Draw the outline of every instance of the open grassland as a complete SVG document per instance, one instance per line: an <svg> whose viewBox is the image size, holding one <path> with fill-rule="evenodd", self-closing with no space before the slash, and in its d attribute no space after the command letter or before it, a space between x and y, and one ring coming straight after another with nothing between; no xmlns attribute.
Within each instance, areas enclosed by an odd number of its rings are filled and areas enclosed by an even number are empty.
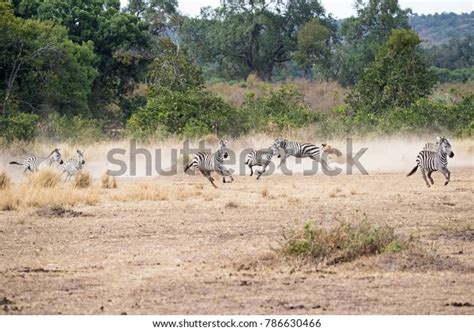
<svg viewBox="0 0 474 331"><path fill-rule="evenodd" d="M172 177L118 178L114 186L110 178L96 178L84 189L60 182L49 185L27 185L32 179L11 182L0 191L0 205L15 196L13 208L0 209L0 300L4 314L61 314L76 313L107 314L186 314L260 313L271 314L392 314L473 314L474 244L474 175L472 167L452 168L452 183L443 187L441 174L434 174L436 185L430 189L426 188L420 175L407 178L400 172L331 177L320 175L307 177L297 174L292 176L276 175L260 178L238 176L233 184L218 183L219 189L213 189L203 176L176 175ZM361 222L370 228L391 230L379 232L384 251L374 253L363 248L344 247L344 254L350 253L350 259L337 260L338 248L333 243L347 242L347 233L358 233ZM314 237L332 246L330 259L320 255L316 258L288 253L288 245L309 226L319 232ZM337 230L344 223L344 232Z"/></svg>

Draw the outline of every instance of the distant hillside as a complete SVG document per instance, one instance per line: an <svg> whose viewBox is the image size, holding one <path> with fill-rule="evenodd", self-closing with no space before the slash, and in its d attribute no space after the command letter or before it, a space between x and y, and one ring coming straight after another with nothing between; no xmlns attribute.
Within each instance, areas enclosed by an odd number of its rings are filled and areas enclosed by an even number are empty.
<svg viewBox="0 0 474 331"><path fill-rule="evenodd" d="M443 14L418 15L416 14L410 17L409 22L412 28L417 31L421 38L431 44L440 44L448 42L449 39L455 37L461 37L467 35L474 35L474 11L469 14L441 13Z"/></svg>

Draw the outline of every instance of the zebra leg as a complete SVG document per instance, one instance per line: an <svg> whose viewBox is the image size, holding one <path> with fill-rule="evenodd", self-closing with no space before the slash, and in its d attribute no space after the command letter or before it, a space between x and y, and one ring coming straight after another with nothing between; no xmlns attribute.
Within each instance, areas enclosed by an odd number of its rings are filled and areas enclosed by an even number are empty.
<svg viewBox="0 0 474 331"><path fill-rule="evenodd" d="M446 168L443 169L439 171L445 176L446 180L444 185L447 185L449 183L450 179L450 171Z"/></svg>
<svg viewBox="0 0 474 331"><path fill-rule="evenodd" d="M267 165L266 165L259 171L258 172L257 181L261 176L266 170Z"/></svg>
<svg viewBox="0 0 474 331"><path fill-rule="evenodd" d="M287 156L286 152L281 158L281 161L278 167L279 169L283 163L285 163Z"/></svg>
<svg viewBox="0 0 474 331"><path fill-rule="evenodd" d="M200 170L203 175L204 176L208 179L215 189L216 188L218 187L214 184L214 179L210 176L210 172L206 171L202 169L200 169Z"/></svg>
<svg viewBox="0 0 474 331"><path fill-rule="evenodd" d="M254 175L253 174L253 169L251 165L249 163L248 167L249 166L251 173L250 171L250 176Z"/></svg>
<svg viewBox="0 0 474 331"><path fill-rule="evenodd" d="M427 186L430 187L430 185L427 179L425 169L423 168L421 168L421 172L424 180Z"/></svg>
<svg viewBox="0 0 474 331"><path fill-rule="evenodd" d="M431 175L432 175L433 171L428 171L427 176L430 181L432 185L434 185L434 181Z"/></svg>

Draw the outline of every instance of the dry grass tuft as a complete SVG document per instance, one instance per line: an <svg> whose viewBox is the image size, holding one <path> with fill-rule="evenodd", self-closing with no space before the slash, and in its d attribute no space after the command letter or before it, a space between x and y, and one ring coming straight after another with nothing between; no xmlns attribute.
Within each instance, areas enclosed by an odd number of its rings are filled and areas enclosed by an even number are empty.
<svg viewBox="0 0 474 331"><path fill-rule="evenodd" d="M44 187L40 186L34 186L27 183L26 184L14 185L4 191L0 196L0 210L8 211L35 207L38 208L52 206L74 206L79 204L94 205L98 203L100 199L97 191L93 189L77 190L69 186Z"/></svg>
<svg viewBox="0 0 474 331"><path fill-rule="evenodd" d="M262 197L263 197L265 198L269 196L269 192L267 188L266 187L262 189L261 192Z"/></svg>
<svg viewBox="0 0 474 331"><path fill-rule="evenodd" d="M137 201L161 201L168 200L168 192L161 189L154 183L142 182L138 182L126 188L126 192L114 196L114 199L122 202Z"/></svg>
<svg viewBox="0 0 474 331"><path fill-rule="evenodd" d="M29 174L27 182L29 186L37 188L41 187L42 188L55 188L60 182L60 174L56 171L52 169L45 169Z"/></svg>
<svg viewBox="0 0 474 331"><path fill-rule="evenodd" d="M320 262L324 262L330 265L354 260L362 256L367 256L376 255L382 253L397 253L406 247L405 242L396 236L393 228L386 226L377 226L372 224L367 221L363 221L354 225L342 222L329 230L321 227L315 227L308 223L304 225L304 228L291 231L287 234L283 235L284 241L281 248L281 252L286 255L308 258Z"/></svg>
<svg viewBox="0 0 474 331"><path fill-rule="evenodd" d="M1 171L0 174L0 190L3 190L8 188L9 186L10 188L11 181L10 177L3 171Z"/></svg>
<svg viewBox="0 0 474 331"><path fill-rule="evenodd" d="M92 177L90 173L85 171L82 171L77 174L74 177L73 187L78 188L89 188L92 182Z"/></svg>
<svg viewBox="0 0 474 331"><path fill-rule="evenodd" d="M101 178L101 187L105 189L115 189L118 187L117 184L116 178L112 176L110 176L105 173L104 174Z"/></svg>

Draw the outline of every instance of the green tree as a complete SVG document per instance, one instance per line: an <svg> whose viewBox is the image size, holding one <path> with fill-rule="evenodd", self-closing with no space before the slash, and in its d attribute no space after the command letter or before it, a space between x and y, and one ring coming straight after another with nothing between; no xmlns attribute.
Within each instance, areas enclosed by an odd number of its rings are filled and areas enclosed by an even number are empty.
<svg viewBox="0 0 474 331"><path fill-rule="evenodd" d="M340 34L343 41L337 50L334 65L335 78L344 86L354 85L360 77L369 64L374 60L379 48L387 41L393 29L409 28L408 20L408 16L411 12L411 9L402 10L399 5L398 0L371 0L367 1L359 0L355 0L355 7L357 11L357 16L346 19L342 24L340 30Z"/></svg>
<svg viewBox="0 0 474 331"><path fill-rule="evenodd" d="M327 67L326 65L329 61L331 50L330 44L331 40L331 31L319 22L319 19L314 18L303 26L301 30L299 31L297 37L297 51L295 52L294 59L305 71L306 76L308 76L311 70L316 66L320 66L323 72Z"/></svg>
<svg viewBox="0 0 474 331"><path fill-rule="evenodd" d="M0 46L0 59L1 77L0 86L1 110L4 115L9 111L24 111L40 113L55 111L71 114L81 112L87 113L88 109L87 101L91 91L93 81L97 76L97 72L93 66L96 59L92 49L92 44L85 42L78 44L69 40L66 29L53 23L15 17L11 8L6 2L1 2L0 7Z"/></svg>
<svg viewBox="0 0 474 331"><path fill-rule="evenodd" d="M367 114L371 116L384 114L398 107L404 108L410 106L420 98L429 95L434 83L434 78L419 46L421 41L416 33L410 30L402 29L395 29L389 39L379 51L375 60L367 69L348 97L348 103L355 112L362 115Z"/></svg>
<svg viewBox="0 0 474 331"><path fill-rule="evenodd" d="M148 78L149 90L146 106L133 113L127 124L129 132L137 137L144 138L152 136L159 130L169 133L173 133L186 136L198 136L214 132L225 133L230 133L237 129L236 111L220 98L213 95L205 89L204 82L200 69L195 66L184 51L179 49L168 39L161 39L160 44L161 53L150 66Z"/></svg>
<svg viewBox="0 0 474 331"><path fill-rule="evenodd" d="M150 36L148 32L148 25L137 16L120 11L120 0L20 0L16 6L16 13L25 18L34 18L46 21L53 21L66 27L70 37L75 43L92 42L94 46L94 51L97 56L95 64L99 74L94 81L90 103L95 110L102 110L106 104L113 102L120 103L145 75L146 67L153 57L149 52L149 46Z"/></svg>
<svg viewBox="0 0 474 331"><path fill-rule="evenodd" d="M179 24L181 17L177 11L178 1L176 0L130 0L126 11L140 18L144 21L148 23L150 33L156 36L164 36L168 30L171 30Z"/></svg>
<svg viewBox="0 0 474 331"><path fill-rule="evenodd" d="M318 0L298 1L264 0L253 1L233 0L235 1L225 1L217 10L204 9L200 18L186 18L181 31L181 36L185 45L194 51L199 63L216 66L219 75L230 78L245 78L251 73L255 73L261 80L271 80L274 67L292 60L292 53L297 49L297 36L298 30L313 18L319 18L321 24L331 31L335 31L335 22L331 17L327 17L323 8Z"/></svg>

